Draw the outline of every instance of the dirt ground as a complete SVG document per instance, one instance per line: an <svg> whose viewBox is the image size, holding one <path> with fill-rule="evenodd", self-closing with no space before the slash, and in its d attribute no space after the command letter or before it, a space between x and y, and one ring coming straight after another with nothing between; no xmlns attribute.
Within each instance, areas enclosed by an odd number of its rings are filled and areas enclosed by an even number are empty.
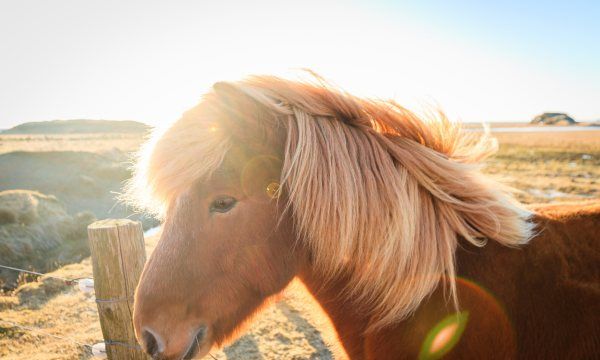
<svg viewBox="0 0 600 360"><path fill-rule="evenodd" d="M489 161L484 171L492 176L500 178L518 189L517 198L527 203L600 198L600 131L587 132L559 133L495 133L500 143L500 150L497 156ZM52 296L39 298L35 301L26 301L16 293L0 296L0 320L11 321L25 326L43 329L45 333L71 339L65 340L14 327L0 321L0 359L90 359L90 350L84 345L102 341L95 303L91 297L70 286ZM337 350L331 326L318 306L299 282L294 282L278 301L274 301L250 324L243 336L225 349L211 352L215 359L320 359L343 358L343 354ZM103 138L86 139L79 136L66 140L57 136L48 139L18 140L12 137L0 136L0 153L18 150L35 151L53 151L58 147L72 151L86 150L101 153L115 149L130 151L136 148L141 140L128 137L121 138L107 135ZM80 263L68 265L56 271L55 275L71 278L91 276L89 258ZM152 250L156 235L147 239L148 251ZM27 284L23 286L41 286Z"/></svg>

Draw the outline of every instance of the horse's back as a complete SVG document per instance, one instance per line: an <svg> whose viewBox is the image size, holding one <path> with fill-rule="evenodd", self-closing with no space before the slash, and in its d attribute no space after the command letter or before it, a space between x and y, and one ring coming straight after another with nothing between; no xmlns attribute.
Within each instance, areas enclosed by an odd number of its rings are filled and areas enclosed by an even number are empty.
<svg viewBox="0 0 600 360"><path fill-rule="evenodd" d="M519 332L518 339L520 355L535 356L538 350L550 357L575 358L589 358L600 354L600 201L589 202L537 205L531 207L536 214L533 220L537 225L537 233L524 248L524 273L521 277L519 300L516 305L521 308L513 309L518 318L515 323Z"/></svg>
<svg viewBox="0 0 600 360"><path fill-rule="evenodd" d="M481 323L479 331L465 332L466 339L463 353L458 349L449 354L451 358L463 358L474 352L485 353L487 348L493 351L490 358L588 358L600 355L600 256L600 200L590 202L538 205L531 206L535 214L532 219L536 226L535 235L527 244L515 249L503 246L490 240L486 246L478 248L463 243L457 252L458 277L469 279L490 294L504 311L512 333L501 335L505 339L514 339L514 343L502 340L500 345L497 340L506 327L497 326L496 339L482 340L487 332L493 333L494 329L487 327L486 322L500 324L506 321L501 316L494 320L481 320L492 316L492 312L481 305L488 301L476 292L459 290L459 302L471 311L470 322ZM510 348L514 348L514 356L510 356Z"/></svg>
<svg viewBox="0 0 600 360"><path fill-rule="evenodd" d="M600 201L587 201L587 202L540 205L535 205L531 207L536 214L534 220L537 225L538 235L532 239L529 246L526 250L531 261L535 264L541 262L548 261L555 266L557 279L568 282L572 285L577 285L593 289L600 295Z"/></svg>

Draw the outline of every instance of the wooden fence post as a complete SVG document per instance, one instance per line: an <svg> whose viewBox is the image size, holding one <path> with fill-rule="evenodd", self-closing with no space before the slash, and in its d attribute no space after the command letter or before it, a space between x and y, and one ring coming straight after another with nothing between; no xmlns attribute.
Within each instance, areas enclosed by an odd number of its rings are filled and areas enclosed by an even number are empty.
<svg viewBox="0 0 600 360"><path fill-rule="evenodd" d="M93 268L95 295L108 359L148 359L136 342L132 320L133 312L133 295L146 260L144 240L141 223L126 219L110 219L95 222L87 227Z"/></svg>

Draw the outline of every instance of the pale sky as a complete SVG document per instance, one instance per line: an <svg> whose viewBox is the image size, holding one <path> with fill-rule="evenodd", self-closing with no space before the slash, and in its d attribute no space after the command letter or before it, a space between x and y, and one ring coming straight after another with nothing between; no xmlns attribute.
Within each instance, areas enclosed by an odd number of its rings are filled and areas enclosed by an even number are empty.
<svg viewBox="0 0 600 360"><path fill-rule="evenodd" d="M309 67L351 92L382 98L393 98L411 108L417 109L425 104L435 104L445 110L451 118L470 122L525 121L544 111L563 111L582 121L600 119L600 1L554 1L468 1L303 1L294 3L283 1L176 1L0 0L0 130L27 121L82 118L99 119L131 119L157 125L177 119L181 113L195 104L206 89L215 81L235 78L252 73L280 73L292 69Z"/></svg>

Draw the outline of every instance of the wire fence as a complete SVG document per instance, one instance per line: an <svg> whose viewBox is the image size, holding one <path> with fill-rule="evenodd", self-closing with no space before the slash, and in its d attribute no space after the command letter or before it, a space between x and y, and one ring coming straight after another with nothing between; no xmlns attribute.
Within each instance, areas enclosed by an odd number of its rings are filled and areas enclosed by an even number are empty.
<svg viewBox="0 0 600 360"><path fill-rule="evenodd" d="M131 348L140 349L139 345L133 345L118 341L104 341L93 344L80 342L73 338L54 334L40 328L21 324L11 321L3 319L0 319L0 325L5 324L10 327L19 329L71 343L85 349L95 356L105 357L106 353L105 346L122 346ZM42 276L62 281L69 286L79 284L79 289L86 293L89 293L93 291L93 278L85 277L70 279L58 276L50 275L47 273L43 273L0 264L0 268L37 276ZM100 302L104 300L96 298L96 302Z"/></svg>
<svg viewBox="0 0 600 360"><path fill-rule="evenodd" d="M68 279L61 277L50 275L46 273L42 273L30 270L23 269L10 266L2 265L0 263L0 268L2 268L19 272L37 276L44 276L48 278L51 278L63 281L68 285L72 285L77 284L80 280L85 279L84 277L72 279Z"/></svg>
<svg viewBox="0 0 600 360"><path fill-rule="evenodd" d="M23 325L18 323L2 319L0 319L0 323L8 324L8 326L37 333L44 336L51 337L56 339L65 341L70 342L81 347L91 350L93 346L92 344L83 343L75 340L73 338L61 336L54 334L48 332L40 328Z"/></svg>
<svg viewBox="0 0 600 360"><path fill-rule="evenodd" d="M140 350L142 349L139 345L132 345L124 342L108 340L110 341L102 341L91 344L78 341L71 337L56 335L37 327L27 326L11 321L0 319L0 325L3 323L11 327L31 332L48 337L67 342L69 342L86 350L94 356L101 357L106 357L106 346L120 346Z"/></svg>
<svg viewBox="0 0 600 360"><path fill-rule="evenodd" d="M74 338L53 334L37 327L33 327L2 319L0 319L0 325L3 323L7 324L12 327L50 337L63 341L69 342L85 349L95 356L104 357L106 356L106 346L121 346L139 350L142 348L138 345L132 345L124 342L109 340L102 341L94 344L83 343L74 339ZM11 270L38 276L44 276L47 278L52 278L63 281L68 285L72 285L79 284L82 291L89 292L83 289L91 289L93 292L93 279L81 277L82 278L69 279L29 270L4 265L0 265L0 268ZM96 303L119 301L130 300L128 299L120 299L112 300L96 299ZM212 359L216 359L213 355L209 353Z"/></svg>
<svg viewBox="0 0 600 360"><path fill-rule="evenodd" d="M0 269L5 269L27 274L36 276L40 277L42 276L62 281L68 286L75 285L79 285L79 289L85 293L89 293L93 292L94 288L93 277L81 277L72 279L68 279L63 277L51 275L47 273L42 273L38 272L0 264Z"/></svg>

